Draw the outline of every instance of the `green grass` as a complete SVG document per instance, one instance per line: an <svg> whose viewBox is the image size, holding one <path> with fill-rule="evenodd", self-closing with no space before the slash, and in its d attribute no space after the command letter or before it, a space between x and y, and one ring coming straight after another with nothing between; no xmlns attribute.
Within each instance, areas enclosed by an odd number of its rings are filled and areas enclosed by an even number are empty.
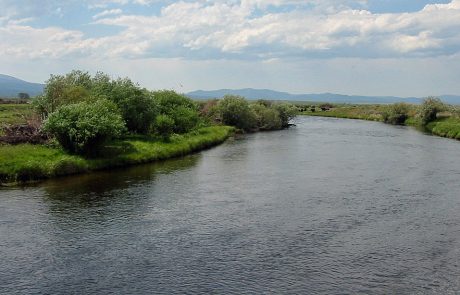
<svg viewBox="0 0 460 295"><path fill-rule="evenodd" d="M300 114L304 115L341 118L366 120L377 121L382 121L381 112L385 106L383 105L344 105L340 106L337 106L327 111L323 111L317 107L315 112L307 111Z"/></svg>
<svg viewBox="0 0 460 295"><path fill-rule="evenodd" d="M205 127L183 135L174 135L169 142L164 142L155 138L138 136L134 136L123 140L114 141L106 146L104 156L90 159L75 155L68 155L63 149L41 145L22 144L18 145L0 145L0 184L7 184L30 181L97 170L119 167L167 159L184 155L216 145L226 140L235 129L227 126L213 126Z"/></svg>
<svg viewBox="0 0 460 295"><path fill-rule="evenodd" d="M422 126L421 120L416 116L417 110L417 106L411 105L409 113L409 118L405 121L404 125L413 126L432 133L434 135L456 139L460 139L460 117L452 112L446 112L438 114L438 119L435 121L430 123L426 126ZM322 111L317 108L315 112L308 111L301 113L303 115L329 117L356 119L378 121L383 121L383 118L381 114L387 106L385 105L334 105L333 109L326 111Z"/></svg>
<svg viewBox="0 0 460 295"><path fill-rule="evenodd" d="M3 135L2 125L8 124L21 124L26 123L28 118L32 115L33 111L31 104L0 104L0 136Z"/></svg>
<svg viewBox="0 0 460 295"><path fill-rule="evenodd" d="M460 139L460 118L452 117L448 118L445 118L439 119L433 122L431 122L425 127L434 134L439 136L456 139Z"/></svg>
<svg viewBox="0 0 460 295"><path fill-rule="evenodd" d="M29 104L0 104L0 125L5 123L6 124L16 124L25 123L28 117L33 113L32 106Z"/></svg>

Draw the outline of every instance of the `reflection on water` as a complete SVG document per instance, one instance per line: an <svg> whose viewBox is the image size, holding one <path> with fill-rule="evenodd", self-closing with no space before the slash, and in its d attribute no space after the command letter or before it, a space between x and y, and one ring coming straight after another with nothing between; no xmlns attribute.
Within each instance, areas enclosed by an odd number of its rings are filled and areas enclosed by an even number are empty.
<svg viewBox="0 0 460 295"><path fill-rule="evenodd" d="M165 162L48 181L38 185L0 190L0 294L59 294L90 293L145 294L222 293L226 294L261 293L351 294L358 293L387 294L457 294L460 290L460 142L429 136L411 129L370 122L324 118L299 118L296 127L289 130L248 135L195 155Z"/></svg>

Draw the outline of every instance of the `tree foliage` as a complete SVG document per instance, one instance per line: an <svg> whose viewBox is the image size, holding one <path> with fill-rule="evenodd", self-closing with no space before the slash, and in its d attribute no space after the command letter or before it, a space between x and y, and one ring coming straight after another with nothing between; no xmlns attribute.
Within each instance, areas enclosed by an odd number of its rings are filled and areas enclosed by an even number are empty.
<svg viewBox="0 0 460 295"><path fill-rule="evenodd" d="M425 125L433 121L437 118L437 114L440 112L447 110L447 106L438 98L434 97L427 97L423 102L419 110L419 114L422 124Z"/></svg>
<svg viewBox="0 0 460 295"><path fill-rule="evenodd" d="M113 137L119 136L125 130L125 124L119 111L115 104L105 99L101 99L91 103L83 102L63 106L56 111L49 115L44 124L44 130L52 135L56 138L63 148L71 152L81 154L90 154L97 151L103 143Z"/></svg>
<svg viewBox="0 0 460 295"><path fill-rule="evenodd" d="M161 114L156 117L155 124L155 129L156 133L166 140L169 139L169 138L174 131L174 120L168 116L163 114Z"/></svg>
<svg viewBox="0 0 460 295"><path fill-rule="evenodd" d="M404 124L404 122L408 119L409 115L410 108L408 104L404 103L396 103L386 107L384 111L382 112L382 116L385 123L391 123L389 124L399 125Z"/></svg>
<svg viewBox="0 0 460 295"><path fill-rule="evenodd" d="M184 133L189 131L193 129L199 122L199 118L198 107L196 103L192 100L182 95L170 90L163 90L161 91L157 91L153 93L155 100L158 104L160 114L166 115L174 121L174 126L173 131L176 133Z"/></svg>
<svg viewBox="0 0 460 295"><path fill-rule="evenodd" d="M222 123L227 125L234 126L240 129L244 130L249 131L255 128L257 120L255 114L251 109L248 102L241 96L227 95L219 102L219 109Z"/></svg>

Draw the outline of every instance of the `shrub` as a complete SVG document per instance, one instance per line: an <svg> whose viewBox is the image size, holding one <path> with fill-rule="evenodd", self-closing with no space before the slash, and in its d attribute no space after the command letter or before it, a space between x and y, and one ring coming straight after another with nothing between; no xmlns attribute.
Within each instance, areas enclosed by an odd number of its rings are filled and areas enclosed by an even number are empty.
<svg viewBox="0 0 460 295"><path fill-rule="evenodd" d="M279 103L273 105L273 108L279 112L279 116L281 120L282 128L288 127L289 126L289 122L297 115L298 111L297 107L289 103Z"/></svg>
<svg viewBox="0 0 460 295"><path fill-rule="evenodd" d="M164 139L169 139L170 135L173 133L174 129L174 120L168 116L166 115L159 115L156 117L155 124L155 130L159 136L160 135Z"/></svg>
<svg viewBox="0 0 460 295"><path fill-rule="evenodd" d="M447 106L438 98L432 97L428 97L430 98L425 99L419 110L419 114L422 124L425 125L433 121L437 118L437 114L440 112L447 110Z"/></svg>
<svg viewBox="0 0 460 295"><path fill-rule="evenodd" d="M408 105L404 103L398 103L387 106L386 109L382 112L383 122L398 125L402 124L406 121L409 116L408 114L410 109L409 105Z"/></svg>
<svg viewBox="0 0 460 295"><path fill-rule="evenodd" d="M104 89L108 99L116 104L121 111L124 120L126 124L127 129L132 132L145 134L151 131L154 121L159 112L158 106L152 94L146 90L141 88L126 77L125 79L120 79L113 81L111 86L107 86L111 89Z"/></svg>
<svg viewBox="0 0 460 295"><path fill-rule="evenodd" d="M282 123L278 111L272 108L268 107L264 104L257 103L250 106L255 113L257 122L257 127L261 130L277 130L282 128Z"/></svg>
<svg viewBox="0 0 460 295"><path fill-rule="evenodd" d="M226 95L219 103L219 109L221 117L222 123L239 128L244 130L249 131L256 128L257 119L255 113L251 109L247 101L243 97L230 95Z"/></svg>
<svg viewBox="0 0 460 295"><path fill-rule="evenodd" d="M48 117L44 124L44 130L54 136L64 149L74 153L85 154L90 154L93 152L97 152L104 142L113 137L119 136L124 130L125 125L117 107L114 103L104 99L101 99L93 103L85 102L64 106L59 109Z"/></svg>
<svg viewBox="0 0 460 295"><path fill-rule="evenodd" d="M87 72L74 70L66 75L53 75L46 81L46 85L44 89L44 93L36 98L33 103L38 113L45 119L50 114L55 111L61 106L82 101L89 96L91 87L91 75Z"/></svg>
<svg viewBox="0 0 460 295"><path fill-rule="evenodd" d="M174 133L185 133L191 130L196 127L199 122L199 117L198 108L194 101L184 96L173 91L167 90L161 90L153 93L155 100L159 106L159 110L160 114L166 115L174 121Z"/></svg>

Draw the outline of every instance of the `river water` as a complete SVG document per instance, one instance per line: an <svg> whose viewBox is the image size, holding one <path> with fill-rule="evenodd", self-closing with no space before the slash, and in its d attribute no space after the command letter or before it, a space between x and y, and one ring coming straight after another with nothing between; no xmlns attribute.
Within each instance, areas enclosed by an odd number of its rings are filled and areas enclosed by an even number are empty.
<svg viewBox="0 0 460 295"><path fill-rule="evenodd" d="M0 294L7 294L248 294L460 294L460 142L426 135L410 128L385 125L380 123L329 118L303 117L297 119L297 126L288 130L253 134L230 140L220 146L185 158L113 171L57 179L26 187L0 189Z"/></svg>

